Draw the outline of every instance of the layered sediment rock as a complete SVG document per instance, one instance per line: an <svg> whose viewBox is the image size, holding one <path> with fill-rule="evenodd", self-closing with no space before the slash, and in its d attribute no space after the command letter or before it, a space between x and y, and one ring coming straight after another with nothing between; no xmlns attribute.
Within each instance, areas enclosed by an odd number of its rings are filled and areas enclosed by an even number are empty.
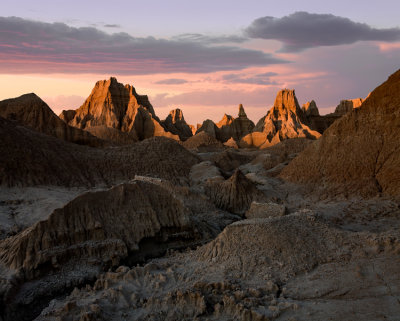
<svg viewBox="0 0 400 321"><path fill-rule="evenodd" d="M263 193L259 191L253 183L245 177L241 171L238 168L231 177L224 181L211 181L206 184L205 188L205 192L218 208L237 214L243 215L249 208L252 201L255 200L262 200L264 197Z"/></svg>
<svg viewBox="0 0 400 321"><path fill-rule="evenodd" d="M243 147L250 147L265 148L276 144L283 140L293 138L303 138L316 139L320 137L320 134L306 125L307 120L299 106L294 90L284 89L278 93L273 107L268 111L267 115L260 119L253 132L242 138L240 144Z"/></svg>
<svg viewBox="0 0 400 321"><path fill-rule="evenodd" d="M381 192L393 195L400 195L400 152L400 142L398 138L400 134L400 71L397 71L384 83L375 89L359 108L353 109L330 127L324 134L322 138L308 148L295 159L288 166L282 173L282 177L289 180L302 183L310 183L322 189L335 193L373 195Z"/></svg>
<svg viewBox="0 0 400 321"><path fill-rule="evenodd" d="M180 140L184 141L193 136L192 129L186 122L184 118L182 110L178 109L173 109L175 110L171 110L169 114L164 121L161 122L165 129L170 132L174 134L179 136Z"/></svg>
<svg viewBox="0 0 400 321"><path fill-rule="evenodd" d="M33 129L37 131L69 142L96 147L101 147L107 145L104 140L99 139L87 132L68 125L55 114L45 102L33 93L30 93L16 98L0 101L0 117L7 119L16 121L21 125Z"/></svg>
<svg viewBox="0 0 400 321"><path fill-rule="evenodd" d="M236 141L240 141L242 137L248 134L253 130L255 126L253 122L249 119L248 119L242 104L239 104L238 118L234 118L231 116L225 114L222 120L215 125L218 127L217 137L220 141L225 142L232 138Z"/></svg>
<svg viewBox="0 0 400 321"><path fill-rule="evenodd" d="M335 109L335 111L334 113L338 115L344 115L349 112L350 112L355 108L359 108L362 104L364 100L365 99L359 98L355 98L357 99L345 100L341 100L339 104Z"/></svg>
<svg viewBox="0 0 400 321"><path fill-rule="evenodd" d="M310 101L312 102L308 102L303 105L302 108L303 113L305 113L306 117L311 116L320 116L319 111L316 104L314 100Z"/></svg>
<svg viewBox="0 0 400 321"><path fill-rule="evenodd" d="M133 133L140 140L156 136L164 136L178 140L178 136L166 131L155 114L154 110L147 96L143 95L138 95L134 87L130 85L124 85L118 82L115 78L112 77L108 80L98 81L89 96L81 107L75 111L75 115L67 124L81 129L85 129L96 126L103 126L110 127L125 132ZM69 119L70 117L66 115L65 119Z"/></svg>
<svg viewBox="0 0 400 321"><path fill-rule="evenodd" d="M191 167L199 161L197 157L174 141L163 137L155 137L130 146L99 149L68 143L50 136L42 134L24 127L18 126L18 123L10 121L0 117L0 134L2 141L0 145L0 185L7 186L32 186L36 185L85 186L107 185L131 179L137 174L154 176L171 180L176 183L183 182L188 176Z"/></svg>
<svg viewBox="0 0 400 321"><path fill-rule="evenodd" d="M183 143L184 147L190 150L205 151L220 150L224 148L224 145L218 140L214 137L210 135L209 135L207 131L201 131L187 140Z"/></svg>
<svg viewBox="0 0 400 321"><path fill-rule="evenodd" d="M190 246L218 231L213 232L215 227L206 227L202 234L202 223L198 222L184 202L175 196L170 188L165 188L150 181L136 180L132 183L119 185L109 190L83 194L72 201L62 208L56 210L45 220L38 223L18 234L0 242L0 263L1 267L0 280L0 296L7 305L2 307L1 314L7 320L23 320L31 318L47 305L46 299L62 294L68 288L90 282L99 273L111 267L117 266L123 261L129 264L134 264L162 254L168 249Z"/></svg>

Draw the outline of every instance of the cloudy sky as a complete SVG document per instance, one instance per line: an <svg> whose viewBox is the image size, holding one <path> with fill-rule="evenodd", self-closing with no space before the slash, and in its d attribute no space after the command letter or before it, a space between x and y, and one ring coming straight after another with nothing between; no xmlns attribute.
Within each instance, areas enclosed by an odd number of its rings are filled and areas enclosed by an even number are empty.
<svg viewBox="0 0 400 321"><path fill-rule="evenodd" d="M237 114L237 104L243 103L250 118L256 121L265 114L273 103L277 91L282 88L294 88L301 104L314 98L323 114L332 111L340 99L364 97L391 74L400 67L400 2L395 0L367 1L337 1L333 2L288 0L284 2L253 0L242 1L210 0L197 1L179 0L115 1L3 0L0 16L0 100L31 92L37 93L58 113L63 109L77 109L89 94L96 81L114 76L121 82L133 84L139 93L149 95L157 114L162 118L173 108L183 108L185 118L192 124L208 118L218 121L224 113Z"/></svg>

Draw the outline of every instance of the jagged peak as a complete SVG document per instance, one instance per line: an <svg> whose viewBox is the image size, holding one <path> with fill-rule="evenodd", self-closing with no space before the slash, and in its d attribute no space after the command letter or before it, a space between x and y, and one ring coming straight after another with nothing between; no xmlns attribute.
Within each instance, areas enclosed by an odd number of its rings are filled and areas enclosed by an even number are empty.
<svg viewBox="0 0 400 321"><path fill-rule="evenodd" d="M242 118L247 118L247 115L242 104L239 104L239 107L238 116Z"/></svg>
<svg viewBox="0 0 400 321"><path fill-rule="evenodd" d="M307 116L319 116L319 111L317 106L314 100L310 100L312 101L307 102L302 106L302 110L306 115Z"/></svg>
<svg viewBox="0 0 400 321"><path fill-rule="evenodd" d="M285 88L285 89L280 90L277 94L274 104L274 108L285 109L287 109L296 112L300 109L297 98L295 94L295 90L293 89L289 89Z"/></svg>
<svg viewBox="0 0 400 321"><path fill-rule="evenodd" d="M168 115L167 118L171 118L172 122L174 123L179 120L184 121L183 111L181 109L177 108L172 110L171 110Z"/></svg>

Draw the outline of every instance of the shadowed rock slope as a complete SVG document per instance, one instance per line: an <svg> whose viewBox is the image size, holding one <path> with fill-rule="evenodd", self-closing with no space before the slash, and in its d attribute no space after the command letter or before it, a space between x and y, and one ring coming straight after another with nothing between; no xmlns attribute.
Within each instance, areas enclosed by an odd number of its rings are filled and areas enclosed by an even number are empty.
<svg viewBox="0 0 400 321"><path fill-rule="evenodd" d="M295 182L315 184L334 193L355 194L370 196L381 192L393 195L400 196L400 71L397 71L384 83L375 89L360 108L354 109L337 121L324 133L323 137L312 145L291 162L287 168L282 172L282 177Z"/></svg>
<svg viewBox="0 0 400 321"><path fill-rule="evenodd" d="M154 110L147 96L143 95L138 95L134 87L130 85L124 85L118 82L115 78L112 77L108 80L98 81L89 96L81 107L74 112L74 115L71 111L63 112L65 120L69 120L67 124L81 129L85 129L96 126L104 126L131 133L140 140L151 137L158 136L165 136L178 140L178 136L166 131L160 123L159 119L155 114Z"/></svg>
<svg viewBox="0 0 400 321"><path fill-rule="evenodd" d="M199 162L198 158L174 141L163 137L155 137L129 146L98 149L73 144L36 132L0 117L0 134L2 141L0 145L0 185L11 186L55 185L64 186L84 186L107 185L131 179L136 175L146 175L168 179L176 183L184 182L189 173L192 166Z"/></svg>
<svg viewBox="0 0 400 321"><path fill-rule="evenodd" d="M205 151L220 150L224 148L224 145L218 140L214 137L209 135L206 131L201 131L187 140L186 141L182 143L184 147L190 150Z"/></svg>
<svg viewBox="0 0 400 321"><path fill-rule="evenodd" d="M237 214L244 214L249 209L250 205L253 200L260 200L264 199L263 193L257 189L253 182L246 178L242 172L237 168L233 175L228 179L222 182L219 180L214 181L212 180L207 182L205 186L205 192L218 208Z"/></svg>
<svg viewBox="0 0 400 321"><path fill-rule="evenodd" d="M46 103L35 94L31 93L16 98L0 101L0 117L11 120L15 120L20 124L40 132L69 142L96 147L106 146L106 142L100 139L99 139L87 132L68 125L55 114Z"/></svg>
<svg viewBox="0 0 400 321"><path fill-rule="evenodd" d="M180 140L184 141L193 136L192 129L186 122L184 118L183 113L181 109L177 108L178 109L171 110L168 116L161 123L167 131L179 136Z"/></svg>
<svg viewBox="0 0 400 321"><path fill-rule="evenodd" d="M311 129L306 125L307 119L300 108L294 90L283 89L278 93L273 106L268 112L267 115L260 119L253 131L253 132L243 137L240 143L241 147L250 147L265 148L278 143L283 140L293 138L303 138L316 139L320 137L319 133Z"/></svg>
<svg viewBox="0 0 400 321"><path fill-rule="evenodd" d="M400 245L398 235L394 231L383 234L369 233L356 233L339 229L310 211L303 211L277 218L244 220L230 225L213 241L190 253L175 255L154 261L142 267L121 267L117 271L104 274L93 285L73 292L65 299L53 301L37 320L86 320L121 320L121 315L130 320L195 320L286 321L355 320L360 316L362 320L397 320L399 308L398 301L400 279L397 274L400 263L398 251Z"/></svg>
<svg viewBox="0 0 400 321"><path fill-rule="evenodd" d="M248 134L253 130L255 126L253 122L248 118L246 113L242 104L240 104L238 110L238 116L239 117L235 118L230 115L224 114L223 118L216 124L211 120L208 119L203 122L201 126L197 129L196 134L204 131L211 136L217 139L223 143L228 141L231 137L235 141L239 141L244 136Z"/></svg>
<svg viewBox="0 0 400 321"><path fill-rule="evenodd" d="M7 320L20 320L31 317L47 304L50 297L64 292L68 288L90 281L100 272L111 267L119 265L122 259L129 264L134 264L150 257L158 256L170 248L186 247L216 235L221 229L209 226L193 214L181 199L175 195L179 189L173 193L170 187L166 188L150 181L136 180L129 184L119 185L109 190L82 194L62 208L56 210L45 220L39 222L15 236L6 239L0 242L0 263L1 267L0 278L0 294L6 306L2 308L1 315Z"/></svg>

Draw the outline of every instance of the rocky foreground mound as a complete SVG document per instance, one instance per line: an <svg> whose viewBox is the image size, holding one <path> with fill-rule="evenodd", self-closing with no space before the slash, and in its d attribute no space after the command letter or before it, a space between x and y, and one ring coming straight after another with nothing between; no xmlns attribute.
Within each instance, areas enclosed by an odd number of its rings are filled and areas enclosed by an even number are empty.
<svg viewBox="0 0 400 321"><path fill-rule="evenodd" d="M321 138L292 161L282 173L283 178L291 181L314 184L333 193L348 194L360 194L366 196L375 195L382 192L386 194L400 196L400 71L397 71L384 83L375 89L359 108L354 109L332 125Z"/></svg>
<svg viewBox="0 0 400 321"><path fill-rule="evenodd" d="M0 117L11 120L17 121L20 125L28 127L37 131L69 142L96 147L101 147L106 145L106 141L100 139L83 130L69 126L56 115L45 102L33 93L20 96L21 97L0 101Z"/></svg>
<svg viewBox="0 0 400 321"><path fill-rule="evenodd" d="M136 180L129 184L119 185L109 190L87 193L78 197L62 208L56 210L45 220L39 222L16 235L0 242L0 295L6 306L1 308L1 314L7 320L21 320L34 316L47 304L46 299L64 293L66 289L89 282L100 272L123 263L134 264L155 256L161 255L167 250L173 248L187 247L214 236L221 231L219 227L212 226L213 219L201 218L201 210L194 215L192 211L178 195L181 190L163 187L159 182L154 183L150 180ZM213 212L212 206L208 211ZM212 213L216 218L218 214Z"/></svg>
<svg viewBox="0 0 400 321"><path fill-rule="evenodd" d="M184 182L190 171L191 167L199 161L197 157L174 141L163 137L155 137L129 146L98 149L68 143L50 136L36 132L0 117L0 134L2 141L0 145L0 185L7 186L33 186L37 185L84 186L107 185L131 179L136 175L146 175L168 179L176 183Z"/></svg>
<svg viewBox="0 0 400 321"><path fill-rule="evenodd" d="M396 320L398 308L396 298L399 294L398 286L400 282L396 269L400 268L399 254L394 254L400 247L399 238L392 234L356 233L339 229L329 224L312 212L303 211L278 218L246 220L229 225L215 240L191 253L178 254L151 262L143 267L121 267L114 273L103 274L94 285L75 291L65 299L53 301L37 320L55 320L59 318L105 320L121 320L121 315L130 320L216 320L262 320L293 320L306 321L363 319L368 320Z"/></svg>

